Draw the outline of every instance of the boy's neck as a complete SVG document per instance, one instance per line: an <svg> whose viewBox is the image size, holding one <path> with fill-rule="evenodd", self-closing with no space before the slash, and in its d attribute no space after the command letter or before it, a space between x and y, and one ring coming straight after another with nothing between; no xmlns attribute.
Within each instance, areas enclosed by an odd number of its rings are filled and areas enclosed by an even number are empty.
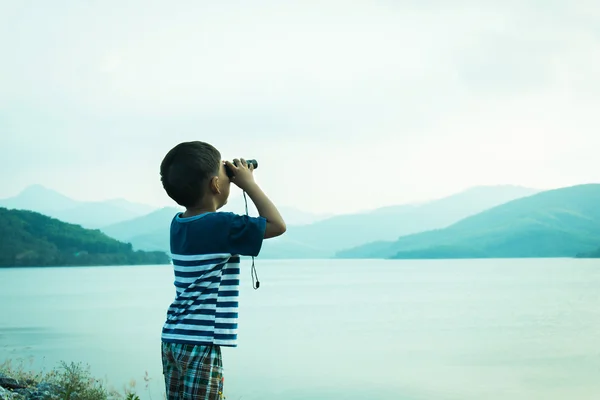
<svg viewBox="0 0 600 400"><path fill-rule="evenodd" d="M216 208L212 207L214 208L187 208L185 212L183 213L182 217L186 218L191 217L205 213L216 212Z"/></svg>
<svg viewBox="0 0 600 400"><path fill-rule="evenodd" d="M207 201L202 204L200 204L191 207L187 207L185 212L183 214L183 218L191 217L202 214L212 212L216 212L217 208L214 201Z"/></svg>

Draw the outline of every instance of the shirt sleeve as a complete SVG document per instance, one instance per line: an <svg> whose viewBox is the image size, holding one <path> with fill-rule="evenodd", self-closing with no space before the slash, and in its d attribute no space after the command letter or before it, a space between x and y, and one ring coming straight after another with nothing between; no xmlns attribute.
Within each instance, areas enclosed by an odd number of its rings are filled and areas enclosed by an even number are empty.
<svg viewBox="0 0 600 400"><path fill-rule="evenodd" d="M228 250L231 254L245 256L257 256L261 249L266 227L266 219L262 217L250 217L246 215L239 215L231 213L230 217L229 232L227 240Z"/></svg>

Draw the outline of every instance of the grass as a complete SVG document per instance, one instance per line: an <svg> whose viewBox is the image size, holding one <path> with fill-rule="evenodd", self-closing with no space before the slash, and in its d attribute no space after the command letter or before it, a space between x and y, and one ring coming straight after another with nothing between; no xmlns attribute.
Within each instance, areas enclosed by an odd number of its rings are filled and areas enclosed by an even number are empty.
<svg viewBox="0 0 600 400"><path fill-rule="evenodd" d="M15 379L21 384L34 391L42 382L52 389L52 394L63 400L111 400L115 399L136 400L141 400L133 389L136 385L135 379L130 381L129 387L124 387L122 393L108 387L105 381L92 377L89 366L81 363L72 363L60 362L59 366L48 372L42 371L35 372L28 368L22 360L15 364L11 359L0 364L0 374ZM148 388L149 379L147 371L144 379Z"/></svg>

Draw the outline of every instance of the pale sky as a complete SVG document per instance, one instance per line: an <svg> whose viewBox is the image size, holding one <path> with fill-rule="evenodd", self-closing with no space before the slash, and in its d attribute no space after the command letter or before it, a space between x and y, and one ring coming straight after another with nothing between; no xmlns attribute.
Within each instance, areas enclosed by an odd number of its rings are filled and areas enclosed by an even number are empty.
<svg viewBox="0 0 600 400"><path fill-rule="evenodd" d="M205 140L219 148L225 158L244 157L259 159L257 180L276 203L314 212L342 213L439 197L479 184L518 184L542 189L600 181L600 4L597 0L557 1L424 1L202 1L54 1L37 2L0 0L0 198L12 196L30 184L39 183L82 201L120 197L155 205L173 205L160 186L158 171L163 155L179 141Z"/></svg>

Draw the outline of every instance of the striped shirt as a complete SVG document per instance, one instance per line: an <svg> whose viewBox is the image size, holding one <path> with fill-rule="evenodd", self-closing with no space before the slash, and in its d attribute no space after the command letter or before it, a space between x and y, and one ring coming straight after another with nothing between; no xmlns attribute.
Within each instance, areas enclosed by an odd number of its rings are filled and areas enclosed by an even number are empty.
<svg viewBox="0 0 600 400"><path fill-rule="evenodd" d="M183 219L178 213L171 222L170 240L172 260L174 268L176 296L167 311L167 317L162 332L162 342L201 345L216 345L233 347L237 346L240 272L240 256L257 256L261 248L267 221L261 217L251 217L222 212L211 212Z"/></svg>

